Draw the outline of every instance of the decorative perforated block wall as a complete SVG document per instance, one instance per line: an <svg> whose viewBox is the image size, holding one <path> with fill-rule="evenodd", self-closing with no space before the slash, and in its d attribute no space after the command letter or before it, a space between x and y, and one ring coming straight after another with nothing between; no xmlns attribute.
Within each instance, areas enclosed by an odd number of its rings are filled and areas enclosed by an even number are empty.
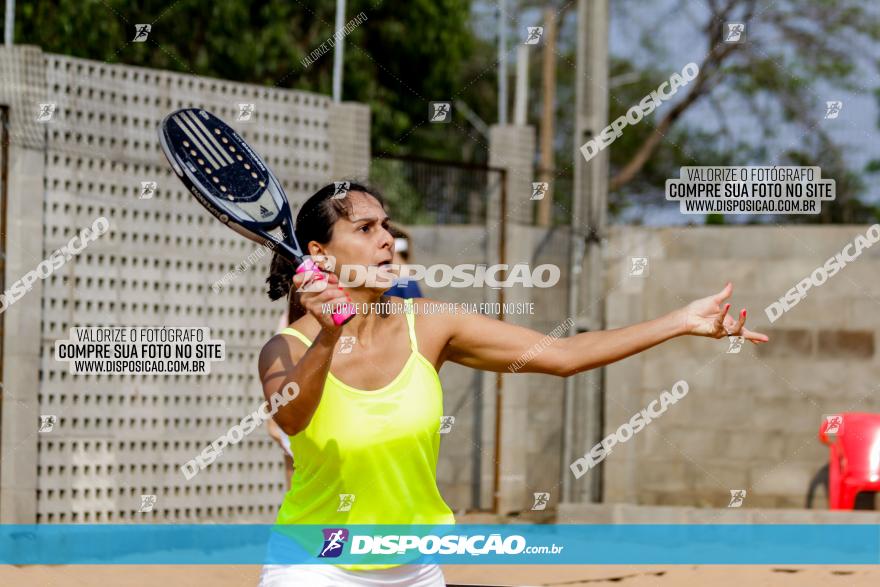
<svg viewBox="0 0 880 587"><path fill-rule="evenodd" d="M188 482L178 468L257 407L263 399L255 367L260 348L273 333L284 308L264 294L270 255L257 255L251 267L237 273L216 292L211 287L260 248L217 222L187 193L166 162L157 142L157 128L164 115L181 107L200 106L228 121L263 157L281 181L294 208L334 176L329 121L335 111L360 105L335 105L325 96L40 53L36 48L0 49L0 74L4 82L0 103L11 108L10 147L16 156L42 150L42 168L11 166L8 197L13 207L42 207L42 231L28 232L41 245L14 268L7 265L6 286L103 215L112 228L26 295L40 297L40 311L12 318L22 301L6 310L6 350L15 340L8 325L39 331L39 374L30 390L24 382L4 397L19 401L2 416L5 432L25 413L28 424L3 443L3 489L17 500L4 502L3 521L48 522L272 521L286 487L281 450L260 427ZM225 340L227 358L205 375L71 375L67 363L54 360L54 342L68 337L71 326L210 326L212 338ZM18 190L20 175L37 172L42 178L43 192ZM38 414L58 416L52 432L38 432ZM36 484L30 504L23 470L36 469ZM44 103L55 104L50 121L35 122ZM157 496L151 512L141 512L141 495ZM142 198L142 182L157 182L152 198ZM238 120L242 104L253 104L250 120ZM7 352L5 370L13 369Z"/></svg>

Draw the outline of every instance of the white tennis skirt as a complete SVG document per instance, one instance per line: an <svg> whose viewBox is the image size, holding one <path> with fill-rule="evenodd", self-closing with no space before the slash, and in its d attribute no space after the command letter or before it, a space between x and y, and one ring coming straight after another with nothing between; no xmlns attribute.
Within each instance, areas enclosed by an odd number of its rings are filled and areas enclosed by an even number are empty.
<svg viewBox="0 0 880 587"><path fill-rule="evenodd" d="M298 587L302 586L315 587L361 586L370 587L446 587L445 578L439 565L435 564L419 565L401 565L388 569L353 571L342 569L332 564L302 565L277 565L272 564L263 566L258 587Z"/></svg>

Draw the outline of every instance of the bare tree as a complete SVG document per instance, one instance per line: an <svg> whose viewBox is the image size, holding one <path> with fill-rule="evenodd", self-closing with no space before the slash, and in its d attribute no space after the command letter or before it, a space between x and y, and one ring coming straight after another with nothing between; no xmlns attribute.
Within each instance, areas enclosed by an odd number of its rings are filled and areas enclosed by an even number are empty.
<svg viewBox="0 0 880 587"><path fill-rule="evenodd" d="M798 124L815 146L834 144L820 123L823 113L818 110L817 83L832 82L851 90L870 91L854 82L860 67L877 69L880 20L870 6L856 0L830 0L824 1L794 0L769 2L761 9L755 0L706 0L709 11L701 27L706 39L706 53L700 65L700 74L689 86L685 96L659 119L654 129L635 150L632 156L613 174L609 184L611 190L619 189L634 179L655 152L671 129L686 112L702 101L706 101L723 117L723 107L716 94L722 86L731 90L750 105L752 111L765 121L777 119L780 112L786 122ZM745 40L740 43L724 42L725 24L732 22L746 23ZM686 2L677 2L675 12L680 13L688 8ZM722 132L732 134L730 127L722 124Z"/></svg>

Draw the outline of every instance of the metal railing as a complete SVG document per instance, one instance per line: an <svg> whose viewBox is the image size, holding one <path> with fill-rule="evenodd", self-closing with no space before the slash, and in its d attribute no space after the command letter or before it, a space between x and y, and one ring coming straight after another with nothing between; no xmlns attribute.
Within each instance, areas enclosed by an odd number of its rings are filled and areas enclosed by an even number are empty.
<svg viewBox="0 0 880 587"><path fill-rule="evenodd" d="M500 190L505 178L505 170L482 165L438 160L411 156L383 156L371 160L370 182L382 193L388 203L392 218L398 223L410 225L438 224L442 225L459 224L472 225L485 223L490 199L494 190Z"/></svg>

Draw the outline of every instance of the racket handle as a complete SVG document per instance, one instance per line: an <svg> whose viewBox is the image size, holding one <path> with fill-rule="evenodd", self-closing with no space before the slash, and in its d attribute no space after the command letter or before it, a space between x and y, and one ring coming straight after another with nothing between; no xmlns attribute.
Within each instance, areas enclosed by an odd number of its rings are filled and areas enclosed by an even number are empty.
<svg viewBox="0 0 880 587"><path fill-rule="evenodd" d="M347 323L356 313L354 305L345 304L335 311L332 316L334 323L338 326ZM297 274L309 271L320 274L322 279L326 278L324 273L318 265L310 258L305 258L295 270Z"/></svg>

